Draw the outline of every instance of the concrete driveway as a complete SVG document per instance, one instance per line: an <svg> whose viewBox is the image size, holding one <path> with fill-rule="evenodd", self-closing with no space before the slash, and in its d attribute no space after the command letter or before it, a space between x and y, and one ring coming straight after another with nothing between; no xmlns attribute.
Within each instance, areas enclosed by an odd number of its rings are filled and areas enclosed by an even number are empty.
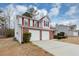
<svg viewBox="0 0 79 59"><path fill-rule="evenodd" d="M33 41L34 44L40 47L46 51L47 51L52 54L58 56L79 56L79 45L68 43L61 42L57 41L49 40L45 40L47 41Z"/></svg>

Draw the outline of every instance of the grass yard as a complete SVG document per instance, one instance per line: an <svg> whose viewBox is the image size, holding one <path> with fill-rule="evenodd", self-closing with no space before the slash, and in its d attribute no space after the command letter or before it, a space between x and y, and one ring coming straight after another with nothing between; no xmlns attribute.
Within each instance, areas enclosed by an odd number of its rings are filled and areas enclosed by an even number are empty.
<svg viewBox="0 0 79 59"><path fill-rule="evenodd" d="M53 55L49 53L38 47L32 43L22 44L17 43L17 42L12 40L12 38L3 38L5 39L0 39L0 56L51 56Z"/></svg>
<svg viewBox="0 0 79 59"><path fill-rule="evenodd" d="M78 44L79 44L79 37L69 37L65 39L61 39L60 41L69 43Z"/></svg>

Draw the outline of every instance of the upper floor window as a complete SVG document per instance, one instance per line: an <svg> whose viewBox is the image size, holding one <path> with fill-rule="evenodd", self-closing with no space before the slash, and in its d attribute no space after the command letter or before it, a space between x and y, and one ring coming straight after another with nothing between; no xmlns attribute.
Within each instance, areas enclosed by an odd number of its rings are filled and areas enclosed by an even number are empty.
<svg viewBox="0 0 79 59"><path fill-rule="evenodd" d="M37 21L34 21L34 27L37 27Z"/></svg>
<svg viewBox="0 0 79 59"><path fill-rule="evenodd" d="M48 21L44 21L44 26L49 27L49 22Z"/></svg>
<svg viewBox="0 0 79 59"><path fill-rule="evenodd" d="M24 26L28 26L28 20L26 18L24 21Z"/></svg>

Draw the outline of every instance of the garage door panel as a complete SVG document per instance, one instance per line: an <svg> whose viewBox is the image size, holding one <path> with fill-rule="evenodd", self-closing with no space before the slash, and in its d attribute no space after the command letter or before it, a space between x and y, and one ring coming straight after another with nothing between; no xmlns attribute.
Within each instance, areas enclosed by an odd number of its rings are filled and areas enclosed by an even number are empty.
<svg viewBox="0 0 79 59"><path fill-rule="evenodd" d="M42 40L49 40L49 31L42 31Z"/></svg>
<svg viewBox="0 0 79 59"><path fill-rule="evenodd" d="M40 31L38 30L29 30L30 33L31 31L31 41L41 40L40 39Z"/></svg>

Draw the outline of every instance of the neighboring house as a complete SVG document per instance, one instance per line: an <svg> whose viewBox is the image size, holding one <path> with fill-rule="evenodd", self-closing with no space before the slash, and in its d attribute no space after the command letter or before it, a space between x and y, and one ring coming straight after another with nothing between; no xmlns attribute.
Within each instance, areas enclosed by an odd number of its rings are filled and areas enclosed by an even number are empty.
<svg viewBox="0 0 79 59"><path fill-rule="evenodd" d="M74 36L79 36L79 30L75 30L74 32Z"/></svg>
<svg viewBox="0 0 79 59"><path fill-rule="evenodd" d="M31 41L42 40L48 40L53 39L53 33L54 35L53 30L54 29L50 29L50 18L49 20L48 16L44 16L38 20L36 19L38 18L33 19L25 16L17 16L15 23L15 35L16 39L20 42L22 42L22 40L21 40L23 37L23 31L26 31L31 32Z"/></svg>
<svg viewBox="0 0 79 59"><path fill-rule="evenodd" d="M68 25L70 26L66 25L58 25L57 23L56 28L56 33L55 34L62 32L64 32L66 36L75 36L75 35L76 31L75 33L76 29L76 25Z"/></svg>

